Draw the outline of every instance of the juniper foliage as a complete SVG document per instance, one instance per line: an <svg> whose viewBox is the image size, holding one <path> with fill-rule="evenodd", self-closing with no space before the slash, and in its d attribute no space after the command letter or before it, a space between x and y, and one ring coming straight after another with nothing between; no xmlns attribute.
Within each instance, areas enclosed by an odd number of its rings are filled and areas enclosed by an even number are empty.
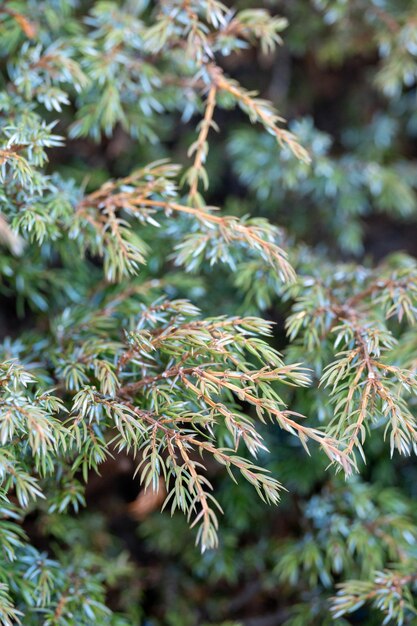
<svg viewBox="0 0 417 626"><path fill-rule="evenodd" d="M1 135L0 293L22 321L0 346L0 494L1 500L0 623L53 626L137 624L147 619L138 580L143 572L108 530L102 517L86 506L86 489L111 459L129 458L143 494L153 494L170 514L142 520L139 533L162 560L175 557L182 578L173 611L155 617L155 624L201 624L197 608L183 605L191 587L235 585L254 570L262 573L262 587L296 599L280 610L277 620L287 626L334 623L342 626L358 608L370 626L383 615L384 623L413 624L414 616L416 521L409 490L394 489L397 458L417 452L416 373L417 263L403 253L363 262L366 224L378 214L411 221L416 211L415 162L400 151L415 136L415 83L417 75L416 2L329 1L280 3L272 12L238 2L231 8L215 0L109 1L15 0L0 5ZM319 65L345 63L359 52L376 57L371 98L384 101L365 128L353 125L336 142L307 116L287 125L273 103L233 77L236 60L258 48L264 60L278 53L289 18L288 48L301 58L311 45ZM262 502L277 505L284 487L298 498L295 527L304 531L273 533L273 509L260 508ZM220 153L228 156L231 176L245 189L244 199L229 194L220 208L212 205L222 174L215 162ZM111 153L112 171L84 155L95 144ZM285 350L278 351L270 311L285 319ZM209 598L206 613L211 623L224 624L234 611L223 613ZM245 544L245 535L263 516L266 538ZM381 489L364 480L366 461L376 468L374 478L390 485ZM288 499L281 505L291 519L294 512ZM245 120L230 132L229 119ZM300 477L300 462L310 471Z"/></svg>

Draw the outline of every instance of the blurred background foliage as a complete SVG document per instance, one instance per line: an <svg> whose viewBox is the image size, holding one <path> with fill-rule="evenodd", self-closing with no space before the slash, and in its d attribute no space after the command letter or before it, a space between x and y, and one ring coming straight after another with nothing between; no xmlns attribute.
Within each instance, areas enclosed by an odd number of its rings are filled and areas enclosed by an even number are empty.
<svg viewBox="0 0 417 626"><path fill-rule="evenodd" d="M325 386L317 383L336 353L331 307L349 302L379 280L391 287L362 306L368 330L382 333L378 340L394 365L416 372L417 336L414 326L417 240L417 124L416 101L417 57L417 3L413 0L272 0L261 2L234 0L231 11L245 11L250 24L252 9L265 9L276 21L272 44L261 23L258 44L225 33L214 52L217 63L233 78L272 102L312 160L302 160L286 141L277 149L276 138L250 124L226 91L213 117L221 132L211 131L206 165L209 189L194 193L195 205L219 205L228 216L265 218L281 228L279 236L300 279L288 286L257 257L240 251L230 261L232 272L204 256L193 266L196 239L184 250L186 273L171 260L175 243L193 229L185 219L139 230L148 258L138 284L150 281L170 298L188 298L207 315L261 315L275 324L271 343L291 362L301 362L313 370L313 384L309 389L288 388L284 395L291 409L312 418L315 423L331 424L335 410ZM309 457L295 438L271 425L259 427L271 454L260 453L259 462L286 487L278 507L270 507L253 497L252 486L241 480L236 485L209 460L208 472L223 510L218 549L201 552L194 545L195 536L181 515L159 510L161 502L142 493L131 454L121 451L101 465L100 476L90 475L86 489L63 473L61 490L27 514L21 524L36 551L21 558L18 589L2 564L0 598L4 586L33 606L31 595L67 589L74 571L83 572L81 618L77 608L57 614L57 607L22 618L22 624L100 624L158 626L298 626L414 624L417 619L414 603L417 526L415 456L390 456L381 432L365 441L366 465L358 458L361 472L348 479L327 468L328 460L318 448L311 447ZM7 147L34 142L28 163L16 163L18 186L32 185L31 214L16 211L20 190L0 196L6 216L20 236L26 228L32 240L47 245L26 247L24 261L3 248L0 256L2 358L38 361L33 371L51 387L56 384L42 358L55 359L42 337L44 312L53 318L54 340L63 352L79 349L62 341L62 328L70 328L76 319L94 328L95 320L84 318L82 307L88 298L98 310L103 301L90 290L104 278L87 241L87 260L79 258L77 243L83 234L72 221L72 200L159 158L190 167L189 147L196 138L196 126L205 110L201 93L189 84L195 68L156 26L143 43L140 20L152 25L154 6L142 0L88 2L80 0L8 1L0 5L0 46L2 70L13 86L0 95L1 116L5 119L20 98L15 128L9 118L1 133ZM64 262L54 262L52 246L65 228L75 230L59 252ZM4 592L2 624L12 624L18 613L7 615L8 595ZM21 241L5 228L1 238L17 250ZM386 315L398 343L394 347L384 335ZM28 170L44 163L45 148L49 158L43 178ZM186 170L184 185L192 187L192 172ZM160 3L161 12L183 3ZM43 130L33 117L42 108ZM67 512L67 494L78 514ZM167 46L156 70L152 61ZM305 315L301 331L296 316L301 310ZM133 316L125 302L121 318ZM411 398L408 410L413 417L417 404ZM376 415L372 431L383 422ZM13 511L7 507L6 519L13 520ZM27 135L19 137L21 120ZM392 394L400 393L395 378ZM44 570L52 580L40 580ZM7 552L7 525L3 545ZM2 164L4 180L8 161Z"/></svg>

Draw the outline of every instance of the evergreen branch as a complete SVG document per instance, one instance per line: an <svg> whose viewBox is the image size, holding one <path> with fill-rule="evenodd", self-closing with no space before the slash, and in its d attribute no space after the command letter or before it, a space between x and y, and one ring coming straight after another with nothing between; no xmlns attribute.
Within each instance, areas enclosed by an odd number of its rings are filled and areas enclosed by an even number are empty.
<svg viewBox="0 0 417 626"><path fill-rule="evenodd" d="M417 615L410 588L416 582L417 574L406 574L392 570L386 570L375 573L373 581L349 581L339 585L339 591L332 603L332 612L334 619L357 610L366 603L370 602L386 616L385 623L395 615L396 622L400 625L413 616Z"/></svg>
<svg viewBox="0 0 417 626"><path fill-rule="evenodd" d="M190 158L194 153L194 164L186 173L185 177L189 186L189 199L191 204L198 202L198 184L202 179L204 188L208 189L208 181L207 174L204 168L204 164L206 160L208 152L208 144L207 139L210 128L217 128L213 120L213 116L216 103L217 86L213 83L209 89L205 110L204 117L199 126L199 133L197 141L190 146L188 152Z"/></svg>
<svg viewBox="0 0 417 626"><path fill-rule="evenodd" d="M143 263L142 251L144 246L135 238L136 247L127 250L125 240L127 236L124 223L116 220L114 216L114 210L125 210L137 218L155 225L155 220L147 210L162 210L168 216L173 212L189 215L195 218L206 227L203 240L203 249L210 240L219 237L227 243L237 242L245 244L258 253L276 270L284 281L294 281L294 272L286 257L286 253L274 242L275 236L274 228L259 219L245 222L234 217L218 215L201 208L186 206L170 200L160 200L152 198L152 194L167 187L168 183L158 178L153 181L147 181L143 189L138 185L138 181L145 173L141 171L132 176L113 183L106 183L103 188L86 197L78 206L77 213L80 218L87 219L102 236L107 246L107 266L110 273L111 264L117 265L117 275L126 271L131 272L136 268L136 263ZM197 250L193 236L190 236L190 241L179 246L179 262L190 263L195 259ZM124 254L125 260L124 265L117 261L116 253L113 249L117 250L117 255ZM96 207L101 212L97 215L89 212L89 207ZM122 191L130 185L137 185L130 190ZM158 176L158 167L153 176ZM110 227L112 238L108 233ZM125 244L120 247L120 241ZM111 219L109 224L108 213Z"/></svg>
<svg viewBox="0 0 417 626"><path fill-rule="evenodd" d="M258 98L256 92L250 92L241 87L237 82L227 78L223 74L219 74L213 79L219 90L230 94L249 117L252 123L259 122L276 138L280 145L287 146L292 153L299 159L306 162L311 161L308 153L298 142L293 134L279 127L278 123L284 120L276 114L272 106L268 101Z"/></svg>

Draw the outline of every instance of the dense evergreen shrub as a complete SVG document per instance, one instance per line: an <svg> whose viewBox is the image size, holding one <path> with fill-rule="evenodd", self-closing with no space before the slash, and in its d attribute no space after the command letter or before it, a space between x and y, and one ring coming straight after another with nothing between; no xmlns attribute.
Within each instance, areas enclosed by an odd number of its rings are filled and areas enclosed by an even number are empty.
<svg viewBox="0 0 417 626"><path fill-rule="evenodd" d="M415 623L417 517L415 507L417 432L417 368L416 159L417 3L413 0L314 0L270 1L261 6L239 0L231 7L214 0L121 1L17 0L0 4L1 93L0 98L0 253L2 340L0 347L0 542L0 623L54 626L110 625L283 624L287 626Z"/></svg>

